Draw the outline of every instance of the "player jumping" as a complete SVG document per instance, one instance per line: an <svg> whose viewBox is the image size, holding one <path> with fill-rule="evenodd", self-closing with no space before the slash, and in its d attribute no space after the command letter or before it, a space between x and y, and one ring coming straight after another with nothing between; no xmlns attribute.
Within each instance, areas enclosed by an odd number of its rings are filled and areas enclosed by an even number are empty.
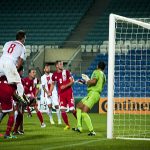
<svg viewBox="0 0 150 150"><path fill-rule="evenodd" d="M19 96L24 100L23 97L24 90L23 86L21 82L21 79L18 73L17 68L20 68L21 64L22 66L23 61L25 58L25 46L23 45L25 42L26 37L26 33L23 31L19 31L16 35L16 41L10 41L6 43L5 44L3 48L3 53L0 59L0 76L1 76L5 75L9 84L14 84L14 82L17 86L17 91Z"/></svg>

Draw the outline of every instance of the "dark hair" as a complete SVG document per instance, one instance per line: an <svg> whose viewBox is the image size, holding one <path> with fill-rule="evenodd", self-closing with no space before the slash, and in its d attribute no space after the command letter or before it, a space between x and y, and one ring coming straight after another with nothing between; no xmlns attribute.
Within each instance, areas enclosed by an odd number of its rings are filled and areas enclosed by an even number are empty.
<svg viewBox="0 0 150 150"><path fill-rule="evenodd" d="M102 70L104 70L106 65L105 64L104 62L100 61L98 64L98 68Z"/></svg>
<svg viewBox="0 0 150 150"><path fill-rule="evenodd" d="M47 63L45 63L44 67L49 66L51 65Z"/></svg>
<svg viewBox="0 0 150 150"><path fill-rule="evenodd" d="M37 70L35 68L31 68L28 70L28 74L31 73L32 70Z"/></svg>
<svg viewBox="0 0 150 150"><path fill-rule="evenodd" d="M61 60L57 60L55 63L55 67L59 62L63 62Z"/></svg>
<svg viewBox="0 0 150 150"><path fill-rule="evenodd" d="M21 30L17 32L16 36L16 40L23 40L21 39L25 38L26 33L22 30Z"/></svg>

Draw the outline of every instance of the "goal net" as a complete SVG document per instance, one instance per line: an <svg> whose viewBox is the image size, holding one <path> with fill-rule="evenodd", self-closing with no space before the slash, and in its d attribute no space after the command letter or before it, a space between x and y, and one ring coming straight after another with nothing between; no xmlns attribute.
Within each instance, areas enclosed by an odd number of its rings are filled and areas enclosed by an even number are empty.
<svg viewBox="0 0 150 150"><path fill-rule="evenodd" d="M108 102L107 125L107 138L115 138L138 139L143 139L150 140L150 23L149 25L150 19L133 19L111 14L109 22L109 50L108 73Z"/></svg>

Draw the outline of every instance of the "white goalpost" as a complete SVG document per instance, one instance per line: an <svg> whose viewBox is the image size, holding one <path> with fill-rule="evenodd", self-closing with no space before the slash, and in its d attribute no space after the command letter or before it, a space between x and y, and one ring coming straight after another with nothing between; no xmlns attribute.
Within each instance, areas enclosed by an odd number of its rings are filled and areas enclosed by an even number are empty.
<svg viewBox="0 0 150 150"><path fill-rule="evenodd" d="M127 139L150 140L150 23L149 25L150 19L134 19L120 16L114 14L110 14L109 21L109 41L108 64L108 99L107 122L107 138L110 139L114 138Z"/></svg>

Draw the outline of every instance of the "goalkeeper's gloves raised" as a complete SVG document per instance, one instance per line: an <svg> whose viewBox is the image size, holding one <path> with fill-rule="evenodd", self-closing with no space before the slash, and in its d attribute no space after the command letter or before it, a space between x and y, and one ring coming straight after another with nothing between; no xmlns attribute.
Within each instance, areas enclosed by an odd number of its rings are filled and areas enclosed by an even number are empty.
<svg viewBox="0 0 150 150"><path fill-rule="evenodd" d="M77 82L80 84L86 84L86 81L82 79L78 79Z"/></svg>
<svg viewBox="0 0 150 150"><path fill-rule="evenodd" d="M87 84L87 83L90 79L86 74L82 74L82 79L85 80L86 84Z"/></svg>

